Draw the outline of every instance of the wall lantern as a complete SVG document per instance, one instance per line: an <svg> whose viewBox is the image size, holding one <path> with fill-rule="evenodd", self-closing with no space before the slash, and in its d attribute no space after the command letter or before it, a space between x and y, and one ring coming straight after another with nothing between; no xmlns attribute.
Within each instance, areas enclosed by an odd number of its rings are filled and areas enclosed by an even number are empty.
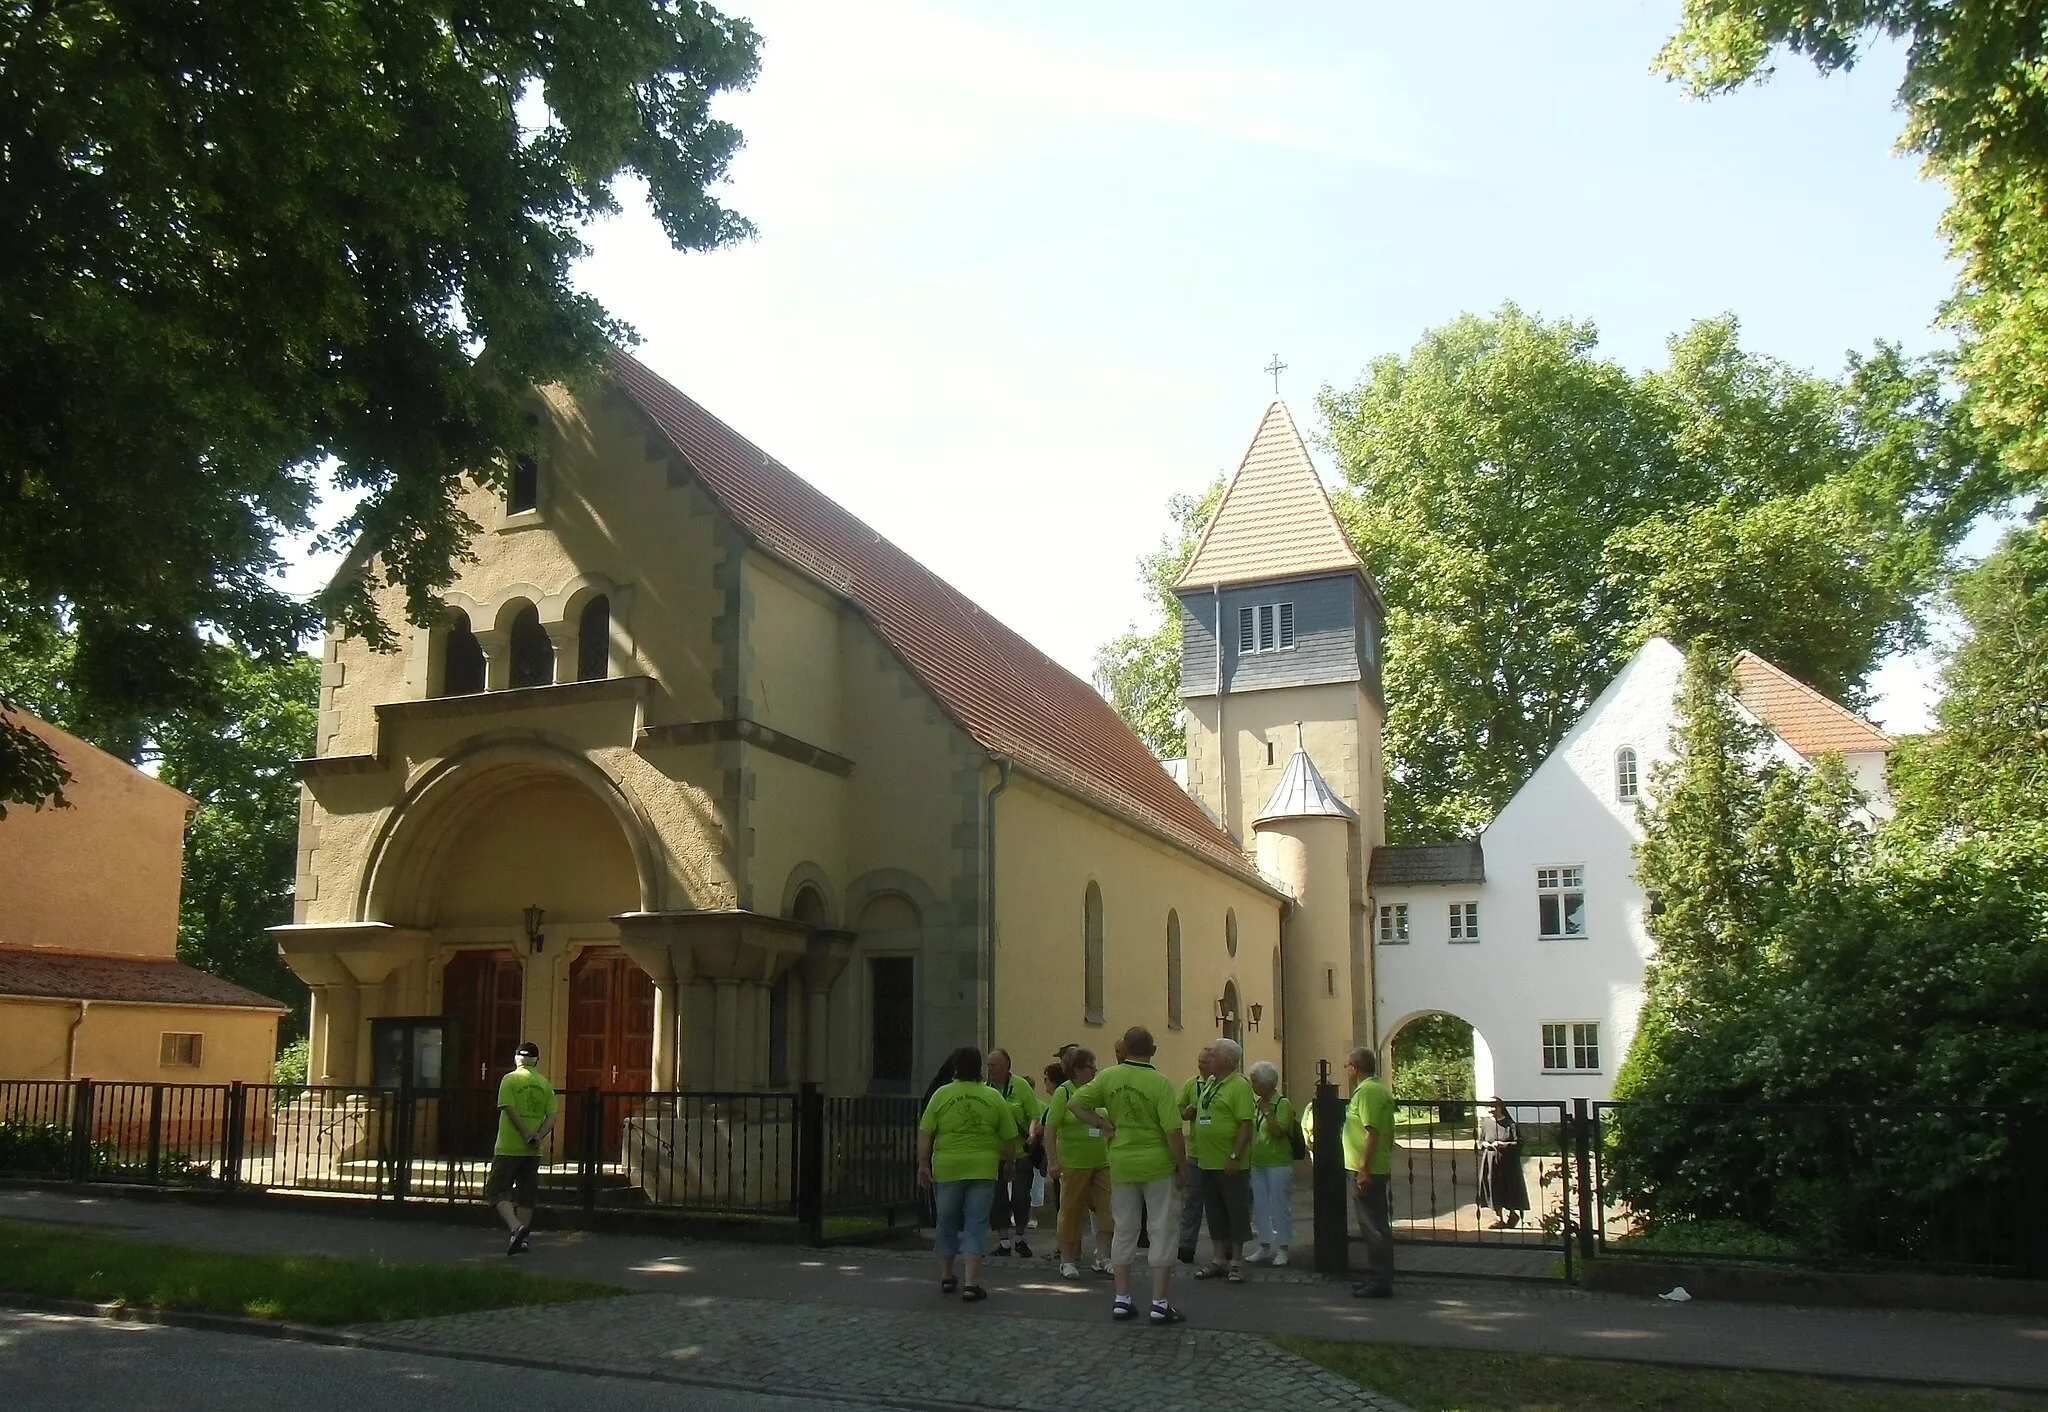
<svg viewBox="0 0 2048 1412"><path fill-rule="evenodd" d="M1236 1016L1230 1009L1226 1000L1219 998L1214 1005L1215 1024L1220 1028L1228 1029L1236 1021Z"/></svg>
<svg viewBox="0 0 2048 1412"><path fill-rule="evenodd" d="M536 904L528 906L523 912L526 934L533 954L537 955L541 953L545 939L540 929L544 918L544 910Z"/></svg>
<svg viewBox="0 0 2048 1412"><path fill-rule="evenodd" d="M1263 1005L1255 1002L1249 1006L1249 1028L1255 1032L1259 1029L1263 1013Z"/></svg>

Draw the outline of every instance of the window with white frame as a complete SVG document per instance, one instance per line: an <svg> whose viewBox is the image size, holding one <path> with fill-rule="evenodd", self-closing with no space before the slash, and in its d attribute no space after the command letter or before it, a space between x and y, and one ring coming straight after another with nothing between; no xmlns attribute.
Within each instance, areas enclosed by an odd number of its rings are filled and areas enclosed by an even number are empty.
<svg viewBox="0 0 2048 1412"><path fill-rule="evenodd" d="M183 1033L163 1032L160 1037L160 1065L166 1067L197 1067L201 1064L202 1050L202 1035L195 1033Z"/></svg>
<svg viewBox="0 0 2048 1412"><path fill-rule="evenodd" d="M1633 747L1623 746L1615 754L1615 793L1618 802L1634 802L1639 793L1637 754Z"/></svg>
<svg viewBox="0 0 2048 1412"><path fill-rule="evenodd" d="M1557 866L1537 869L1537 897L1539 909L1539 936L1544 939L1582 938L1587 935L1583 866Z"/></svg>
<svg viewBox="0 0 2048 1412"><path fill-rule="evenodd" d="M1454 902L1449 904L1449 940L1454 943L1470 943L1479 941L1479 904L1475 902Z"/></svg>
<svg viewBox="0 0 2048 1412"><path fill-rule="evenodd" d="M1547 1022L1541 1025L1542 1045L1542 1067L1545 1072L1596 1072L1601 1068L1600 1057L1599 1024L1594 1021L1578 1022Z"/></svg>
<svg viewBox="0 0 2048 1412"><path fill-rule="evenodd" d="M1239 647L1241 655L1292 649L1296 642L1294 606L1290 601L1241 608L1239 614Z"/></svg>
<svg viewBox="0 0 2048 1412"><path fill-rule="evenodd" d="M1383 904L1379 910L1379 940L1381 944L1401 944L1409 941L1409 927L1408 904Z"/></svg>

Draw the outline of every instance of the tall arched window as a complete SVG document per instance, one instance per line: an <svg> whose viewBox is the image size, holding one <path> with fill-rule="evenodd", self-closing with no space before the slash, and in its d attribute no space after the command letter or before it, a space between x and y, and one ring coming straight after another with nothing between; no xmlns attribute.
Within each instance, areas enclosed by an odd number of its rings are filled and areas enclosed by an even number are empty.
<svg viewBox="0 0 2048 1412"><path fill-rule="evenodd" d="M442 695L449 696L476 694L484 691L486 684L485 657L467 615L457 610L452 612L443 647Z"/></svg>
<svg viewBox="0 0 2048 1412"><path fill-rule="evenodd" d="M1103 901L1099 885L1091 881L1087 887L1084 904L1084 1021L1093 1024L1103 1024L1105 1016L1104 937Z"/></svg>
<svg viewBox="0 0 2048 1412"><path fill-rule="evenodd" d="M1639 789L1637 754L1633 747L1623 746L1615 754L1615 791L1617 800L1621 802L1632 802L1638 797Z"/></svg>
<svg viewBox="0 0 2048 1412"><path fill-rule="evenodd" d="M1244 1026L1238 989L1234 981L1226 982L1223 997L1223 1002L1226 1019L1224 1025L1224 1036L1241 1044L1243 1040Z"/></svg>
<svg viewBox="0 0 2048 1412"><path fill-rule="evenodd" d="M554 650L552 642L539 620L537 609L530 603L521 606L513 619L509 635L511 659L510 686L516 688L550 685L554 679Z"/></svg>
<svg viewBox="0 0 2048 1412"><path fill-rule="evenodd" d="M1227 909L1225 923L1225 935L1227 954L1232 957L1236 956L1239 943L1237 922L1235 916L1234 909Z"/></svg>
<svg viewBox="0 0 2048 1412"><path fill-rule="evenodd" d="M1182 939L1177 910L1169 909L1166 932L1167 948L1167 1009L1169 1029L1177 1030L1183 1027L1182 984Z"/></svg>
<svg viewBox="0 0 2048 1412"><path fill-rule="evenodd" d="M578 681L601 680L609 675L610 613L608 595L597 595L583 608L578 625L578 660L576 677Z"/></svg>

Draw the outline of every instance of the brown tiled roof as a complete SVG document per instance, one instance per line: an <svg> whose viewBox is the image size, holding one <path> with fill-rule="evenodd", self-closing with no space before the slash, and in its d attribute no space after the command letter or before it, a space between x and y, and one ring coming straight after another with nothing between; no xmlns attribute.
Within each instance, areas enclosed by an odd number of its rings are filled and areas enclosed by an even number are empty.
<svg viewBox="0 0 2048 1412"><path fill-rule="evenodd" d="M985 750L1014 758L1024 769L1154 831L1251 881L1267 887L1238 846L1173 780L1100 695L945 582L630 356L615 352L610 367L615 382L739 529L767 551L813 576L851 601L942 709Z"/></svg>
<svg viewBox="0 0 2048 1412"><path fill-rule="evenodd" d="M1480 841L1473 840L1439 844L1379 846L1373 850L1369 871L1369 882L1377 886L1484 883L1483 851Z"/></svg>
<svg viewBox="0 0 2048 1412"><path fill-rule="evenodd" d="M195 1005L280 1010L289 1008L282 1003L175 961L29 948L0 944L0 995L180 1005Z"/></svg>
<svg viewBox="0 0 2048 1412"><path fill-rule="evenodd" d="M1825 753L1888 752L1895 742L1862 717L1841 706L1754 653L1745 650L1735 657L1736 695L1743 705L1795 750L1810 760Z"/></svg>
<svg viewBox="0 0 2048 1412"><path fill-rule="evenodd" d="M1336 517L1326 491L1284 403L1272 403L1177 587L1182 589L1362 569L1362 565Z"/></svg>

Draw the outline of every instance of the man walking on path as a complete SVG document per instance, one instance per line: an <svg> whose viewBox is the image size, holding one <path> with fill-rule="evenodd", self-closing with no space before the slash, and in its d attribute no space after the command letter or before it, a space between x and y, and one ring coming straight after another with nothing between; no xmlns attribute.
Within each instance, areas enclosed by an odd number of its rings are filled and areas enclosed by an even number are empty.
<svg viewBox="0 0 2048 1412"><path fill-rule="evenodd" d="M1130 1288L1130 1268L1143 1222L1155 1233L1172 1230L1175 1189L1187 1181L1185 1140L1175 1090L1151 1063L1157 1046L1151 1031L1135 1026L1124 1037L1125 1060L1101 1074L1070 1096L1069 1112L1107 1137L1114 1223L1112 1261L1117 1293L1111 1317L1124 1322L1137 1317ZM1156 1326L1183 1322L1184 1316L1167 1300L1174 1256L1156 1237L1149 1250L1154 1295L1148 1318Z"/></svg>
<svg viewBox="0 0 2048 1412"><path fill-rule="evenodd" d="M515 1067L501 1081L498 1097L499 1124L486 1194L510 1232L506 1254L517 1255L527 1251L538 1194L541 1145L554 1129L555 1091L538 1069L539 1047L531 1041L522 1042L515 1051Z"/></svg>
<svg viewBox="0 0 2048 1412"><path fill-rule="evenodd" d="M1354 1086L1346 1110L1343 1138L1346 1166L1353 1179L1353 1196L1367 1250L1368 1278L1352 1288L1356 1298L1386 1298L1392 1295L1393 1249L1391 1222L1391 1186L1394 1106L1391 1092L1376 1079L1376 1058L1368 1048L1351 1049L1346 1066Z"/></svg>

